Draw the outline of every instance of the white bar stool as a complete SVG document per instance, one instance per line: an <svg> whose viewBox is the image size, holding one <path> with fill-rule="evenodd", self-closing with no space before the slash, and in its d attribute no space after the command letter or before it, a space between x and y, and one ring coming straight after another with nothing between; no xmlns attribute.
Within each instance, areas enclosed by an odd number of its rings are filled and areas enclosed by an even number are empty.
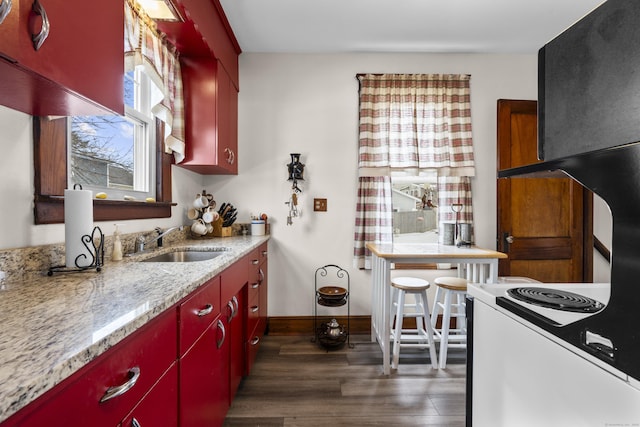
<svg viewBox="0 0 640 427"><path fill-rule="evenodd" d="M429 347L431 364L434 369L438 368L437 356L435 348L434 334L429 313L427 290L430 286L429 282L422 279L410 277L396 277L391 280L393 303L396 307L395 326L391 330L391 338L393 342L392 359L391 368L398 369L400 347L415 347L424 348ZM416 329L403 329L403 318L416 318ZM405 294L412 294L415 299L415 304L405 304ZM414 312L404 312L409 308L414 308Z"/></svg>
<svg viewBox="0 0 640 427"><path fill-rule="evenodd" d="M431 321L432 327L434 331L435 339L440 341L439 361L441 370L446 367L448 348L466 348L467 333L466 329L465 298L467 287L467 279L456 277L440 277L433 280L437 287ZM440 329L436 329L436 321L442 309L442 324ZM456 327L450 330L450 323L452 316L456 321Z"/></svg>

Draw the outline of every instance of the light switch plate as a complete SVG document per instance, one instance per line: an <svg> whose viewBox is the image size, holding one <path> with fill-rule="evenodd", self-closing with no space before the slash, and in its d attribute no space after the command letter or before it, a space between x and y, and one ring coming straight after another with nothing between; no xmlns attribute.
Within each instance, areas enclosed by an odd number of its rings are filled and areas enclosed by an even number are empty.
<svg viewBox="0 0 640 427"><path fill-rule="evenodd" d="M318 211L325 212L327 211L327 199L325 198L314 198L314 211Z"/></svg>

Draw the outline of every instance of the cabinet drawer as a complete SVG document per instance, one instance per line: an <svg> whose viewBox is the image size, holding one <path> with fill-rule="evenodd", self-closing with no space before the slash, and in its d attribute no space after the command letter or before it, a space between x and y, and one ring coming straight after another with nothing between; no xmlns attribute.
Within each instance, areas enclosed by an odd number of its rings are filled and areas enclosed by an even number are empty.
<svg viewBox="0 0 640 427"><path fill-rule="evenodd" d="M168 310L117 345L94 362L87 372L78 379L58 389L44 403L21 422L20 426L39 426L50 425L55 419L55 424L67 427L92 425L97 427L118 425L176 359L177 327L175 310ZM127 391L108 399L108 391L120 386Z"/></svg>
<svg viewBox="0 0 640 427"><path fill-rule="evenodd" d="M248 289L248 300L251 301L254 297L259 296L260 292L261 292L262 284L261 282L253 281L249 284Z"/></svg>
<svg viewBox="0 0 640 427"><path fill-rule="evenodd" d="M180 335L179 354L183 355L204 332L207 328L216 318L221 311L220 302L220 277L218 276L210 280L206 283L179 306L179 315Z"/></svg>
<svg viewBox="0 0 640 427"><path fill-rule="evenodd" d="M267 244L266 242L260 246L258 250L259 252L260 265L266 262L268 258L268 251Z"/></svg>
<svg viewBox="0 0 640 427"><path fill-rule="evenodd" d="M250 299L248 304L247 311L247 322L246 329L247 333L246 336L251 337L255 330L260 318L260 307L259 303L260 299L258 294L252 299Z"/></svg>
<svg viewBox="0 0 640 427"><path fill-rule="evenodd" d="M249 375L256 357L260 344L262 337L258 330L254 330L252 334L248 335L248 338L246 348L246 375Z"/></svg>
<svg viewBox="0 0 640 427"><path fill-rule="evenodd" d="M245 257L230 266L221 273L221 300L223 303L232 299L244 286L248 280L248 274L246 261L246 257Z"/></svg>
<svg viewBox="0 0 640 427"><path fill-rule="evenodd" d="M122 423L122 427L147 426L163 426L170 427L178 425L178 374L177 361L172 366L154 386L148 394L142 399L125 419ZM162 411L157 409L162 407Z"/></svg>

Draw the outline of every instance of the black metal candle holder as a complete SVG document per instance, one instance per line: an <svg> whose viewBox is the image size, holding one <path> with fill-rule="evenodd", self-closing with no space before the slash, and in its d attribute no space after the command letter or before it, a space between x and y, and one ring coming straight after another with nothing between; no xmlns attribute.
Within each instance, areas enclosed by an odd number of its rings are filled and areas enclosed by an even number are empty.
<svg viewBox="0 0 640 427"><path fill-rule="evenodd" d="M100 272L104 263L104 235L99 227L95 226L91 234L92 235L83 235L81 238L82 243L88 251L91 257L91 264L81 266L79 262L88 260L88 256L84 253L77 256L74 262L75 262L76 267L59 266L50 267L47 274L50 276L57 272L67 273L68 272L82 272L94 269L98 272ZM96 246L96 237L100 241Z"/></svg>

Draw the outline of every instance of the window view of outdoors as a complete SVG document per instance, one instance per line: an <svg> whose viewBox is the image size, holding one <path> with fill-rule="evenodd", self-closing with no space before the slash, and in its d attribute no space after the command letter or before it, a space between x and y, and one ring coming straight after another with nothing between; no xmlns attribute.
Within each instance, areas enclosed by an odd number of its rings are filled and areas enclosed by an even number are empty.
<svg viewBox="0 0 640 427"><path fill-rule="evenodd" d="M145 124L137 121L128 116L108 115L100 116L76 116L71 118L70 135L70 179L73 184L80 184L84 187L91 188L99 187L107 189L135 190L134 183L136 159L136 137L144 136ZM124 90L125 105L133 108L138 84L134 81L132 72L125 75Z"/></svg>
<svg viewBox="0 0 640 427"><path fill-rule="evenodd" d="M437 203L438 197L436 179L413 177L392 177L392 190L394 242L405 243L438 243L438 218Z"/></svg>
<svg viewBox="0 0 640 427"><path fill-rule="evenodd" d="M84 186L127 189L133 190L133 178L134 126L125 117L105 115L107 116L77 116L72 118L71 137L71 171L74 183L78 183Z"/></svg>

